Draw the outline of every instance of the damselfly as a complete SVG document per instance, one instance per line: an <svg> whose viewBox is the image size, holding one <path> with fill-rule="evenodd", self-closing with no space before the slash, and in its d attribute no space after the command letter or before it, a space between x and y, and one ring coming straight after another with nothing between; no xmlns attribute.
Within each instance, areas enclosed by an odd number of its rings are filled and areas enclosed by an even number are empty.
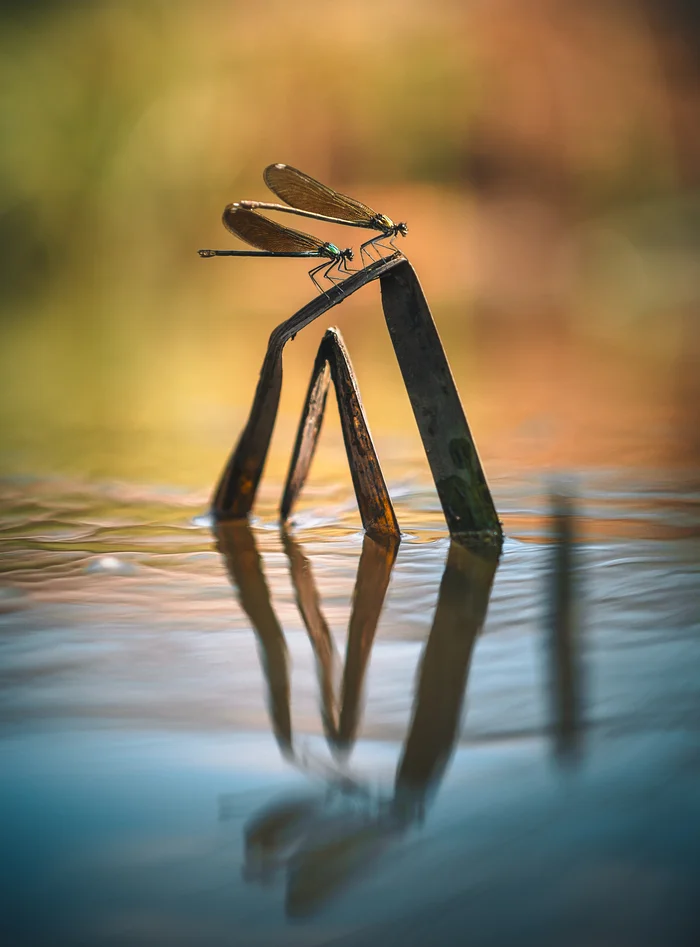
<svg viewBox="0 0 700 947"><path fill-rule="evenodd" d="M286 164L272 164L265 169L263 176L268 188L286 203L282 204L254 201L239 201L240 206L244 208L282 211L333 223L380 231L379 235L363 243L360 249L363 256L366 247L377 244L381 246L380 240L390 238L390 246L396 250L393 240L397 234L406 235L408 231L407 223L395 223L387 216L376 212L371 208L359 201L334 190L302 172Z"/></svg>
<svg viewBox="0 0 700 947"><path fill-rule="evenodd" d="M258 249L257 251L237 250L217 250L203 249L198 251L201 257L225 256L299 258L324 258L324 262L310 271L309 275L319 291L323 291L315 275L323 270L323 276L335 283L342 281L331 273L336 267L339 273L348 274L347 261L353 260L353 251L349 248L342 251L334 245L308 234L284 227L251 210L234 203L227 206L222 215L223 224L231 233Z"/></svg>

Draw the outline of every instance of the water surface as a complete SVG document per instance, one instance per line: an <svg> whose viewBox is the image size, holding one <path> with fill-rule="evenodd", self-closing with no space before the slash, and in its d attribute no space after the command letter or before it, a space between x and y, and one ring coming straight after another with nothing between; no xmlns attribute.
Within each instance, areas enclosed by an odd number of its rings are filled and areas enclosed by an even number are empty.
<svg viewBox="0 0 700 947"><path fill-rule="evenodd" d="M700 836L698 709L700 705L699 506L693 483L679 474L597 472L575 483L574 520L551 519L550 486L536 478L493 482L507 537L500 563L449 544L433 491L409 480L390 484L405 535L397 553L363 539L350 498L319 484L309 490L291 534L281 534L274 518L274 487L268 487L253 527L227 528L214 537L202 518L206 495L123 484L14 480L3 483L0 611L3 691L1 740L5 878L4 942L11 944L504 944L693 944ZM562 521L573 527L573 547L563 540ZM573 598L556 609L563 581ZM562 574L562 548L573 556Z"/></svg>

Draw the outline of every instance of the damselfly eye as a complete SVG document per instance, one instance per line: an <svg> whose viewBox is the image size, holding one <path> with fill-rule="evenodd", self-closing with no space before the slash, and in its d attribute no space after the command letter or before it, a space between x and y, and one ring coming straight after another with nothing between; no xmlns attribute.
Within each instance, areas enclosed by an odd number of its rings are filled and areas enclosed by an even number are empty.
<svg viewBox="0 0 700 947"><path fill-rule="evenodd" d="M347 260L352 261L354 258L354 254L352 249L348 248L345 252L345 256Z"/></svg>

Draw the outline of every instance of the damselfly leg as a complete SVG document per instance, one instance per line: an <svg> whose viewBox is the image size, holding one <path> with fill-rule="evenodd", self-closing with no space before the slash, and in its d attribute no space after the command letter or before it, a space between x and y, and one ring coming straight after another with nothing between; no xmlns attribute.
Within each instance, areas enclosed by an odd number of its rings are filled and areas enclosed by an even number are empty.
<svg viewBox="0 0 700 947"><path fill-rule="evenodd" d="M338 268L339 272L342 272L348 275L348 276L359 271L355 268L349 267L348 264L348 258L344 255L341 261L339 261Z"/></svg>
<svg viewBox="0 0 700 947"><path fill-rule="evenodd" d="M340 282L343 280L335 280L328 274L332 269L338 266L339 262L338 258L330 260L330 264L327 260L310 271L309 275L312 281L320 293L324 295L328 295L328 290L323 288L316 278L316 274L323 271L323 277L327 279L332 283Z"/></svg>
<svg viewBox="0 0 700 947"><path fill-rule="evenodd" d="M373 259L369 251L369 246L377 252L377 257L381 259L381 255L378 251L379 248L387 251L392 254L400 251L395 242L397 231L387 233L381 233L362 244L359 250L364 261L365 254ZM388 243L382 242L388 238Z"/></svg>
<svg viewBox="0 0 700 947"><path fill-rule="evenodd" d="M361 260L363 267L375 262L375 258L368 248L368 244L362 244L360 248L360 254Z"/></svg>
<svg viewBox="0 0 700 947"><path fill-rule="evenodd" d="M369 248L371 247L373 252L376 254L376 259L382 258L377 248L390 249L380 242L387 236L382 233L372 238L360 246L360 251L363 262L366 255L372 263L375 261L375 256L371 253Z"/></svg>

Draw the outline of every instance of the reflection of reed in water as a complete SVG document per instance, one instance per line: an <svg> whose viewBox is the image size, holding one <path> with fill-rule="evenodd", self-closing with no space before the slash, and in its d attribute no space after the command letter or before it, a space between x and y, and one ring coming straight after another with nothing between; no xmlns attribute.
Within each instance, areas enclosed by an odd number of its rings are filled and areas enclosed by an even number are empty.
<svg viewBox="0 0 700 947"><path fill-rule="evenodd" d="M435 793L458 737L461 710L474 641L483 625L499 555L488 549L484 557L452 542L442 579L433 624L421 662L412 720L396 775L394 797L381 799L330 766L323 774L329 787L325 794L305 799L284 799L266 809L246 826L244 876L262 882L283 867L287 873L286 911L291 917L312 914L375 861L388 845L424 814L426 799ZM350 748L358 732L362 685L397 550L397 544L383 545L365 537L353 599L339 716L333 690L334 662L332 637L323 616L308 559L290 535L283 537L299 606L316 654L325 731L330 744ZM233 555L220 541L234 583L254 583L255 590L241 591L241 602L262 638L260 623L265 618L265 635L269 635L270 615L269 593L262 577L259 555L252 559L249 546ZM262 608L256 596L267 595L267 608ZM252 543L250 531L245 528L244 545ZM263 669L275 667L267 658ZM295 762L303 766L306 762L294 755ZM270 693L276 689L269 678Z"/></svg>
<svg viewBox="0 0 700 947"><path fill-rule="evenodd" d="M582 703L581 670L577 621L577 599L575 557L575 520L572 500L562 493L556 493L551 500L551 526L554 539L549 574L548 602L549 606L548 626L551 708L551 729L555 753L560 760L570 761L576 757L580 748Z"/></svg>
<svg viewBox="0 0 700 947"><path fill-rule="evenodd" d="M293 754L290 707L290 693L286 642L281 628L271 604L269 590L263 573L262 562L251 530L246 521L240 520L216 525L216 535L218 547L224 557L231 580L238 593L241 606L250 619L258 640L262 666L268 685L268 703L274 733L281 750L286 757Z"/></svg>
<svg viewBox="0 0 700 947"><path fill-rule="evenodd" d="M398 541L377 542L365 535L357 573L348 633L341 697L339 702L335 691L335 649L333 639L322 611L309 560L303 553L300 546L287 531L283 531L283 544L290 563L290 572L298 607L307 630L315 654L321 699L321 712L325 734L332 748L349 750L355 738L360 719L362 688L368 661L398 548Z"/></svg>
<svg viewBox="0 0 700 947"><path fill-rule="evenodd" d="M477 637L484 623L498 560L498 553L485 558L454 542L450 546L441 584L432 628L421 661L412 722L396 775L394 806L397 816L410 819L423 816L426 797L439 785L459 734L460 717L473 648Z"/></svg>
<svg viewBox="0 0 700 947"><path fill-rule="evenodd" d="M398 541L377 542L365 535L359 563L348 633L346 658L339 711L335 683L335 646L321 607L310 564L301 547L286 530L282 531L283 546L290 563L290 572L298 606L308 633L316 659L324 731L331 747L349 749L354 741L359 723L363 681L398 547ZM250 619L259 642L263 670L268 686L268 702L274 733L284 754L303 763L294 753L291 725L289 677L287 662L287 649L282 629L273 609L261 559L252 531L244 520L217 525L217 541L242 607Z"/></svg>
<svg viewBox="0 0 700 947"><path fill-rule="evenodd" d="M339 724L337 738L337 748L349 752L356 738L362 707L362 691L364 679L380 616L398 549L398 542L378 543L365 535L359 563L350 617L341 695Z"/></svg>
<svg viewBox="0 0 700 947"><path fill-rule="evenodd" d="M499 556L489 549L485 558L452 542L442 579L432 628L422 656L411 725L397 770L393 799L376 801L361 812L347 813L344 820L318 820L289 862L286 910L292 917L312 914L373 863L415 821L423 818L426 798L436 792L459 734L460 716L473 646L484 622Z"/></svg>
<svg viewBox="0 0 700 947"><path fill-rule="evenodd" d="M302 551L301 547L286 530L282 530L282 537L284 549L290 564L290 572L298 607L305 625L314 652L319 682L322 722L327 739L334 740L337 730L337 702L335 692L335 674L337 654L334 642L329 628L321 609L319 597L314 580L310 562Z"/></svg>

